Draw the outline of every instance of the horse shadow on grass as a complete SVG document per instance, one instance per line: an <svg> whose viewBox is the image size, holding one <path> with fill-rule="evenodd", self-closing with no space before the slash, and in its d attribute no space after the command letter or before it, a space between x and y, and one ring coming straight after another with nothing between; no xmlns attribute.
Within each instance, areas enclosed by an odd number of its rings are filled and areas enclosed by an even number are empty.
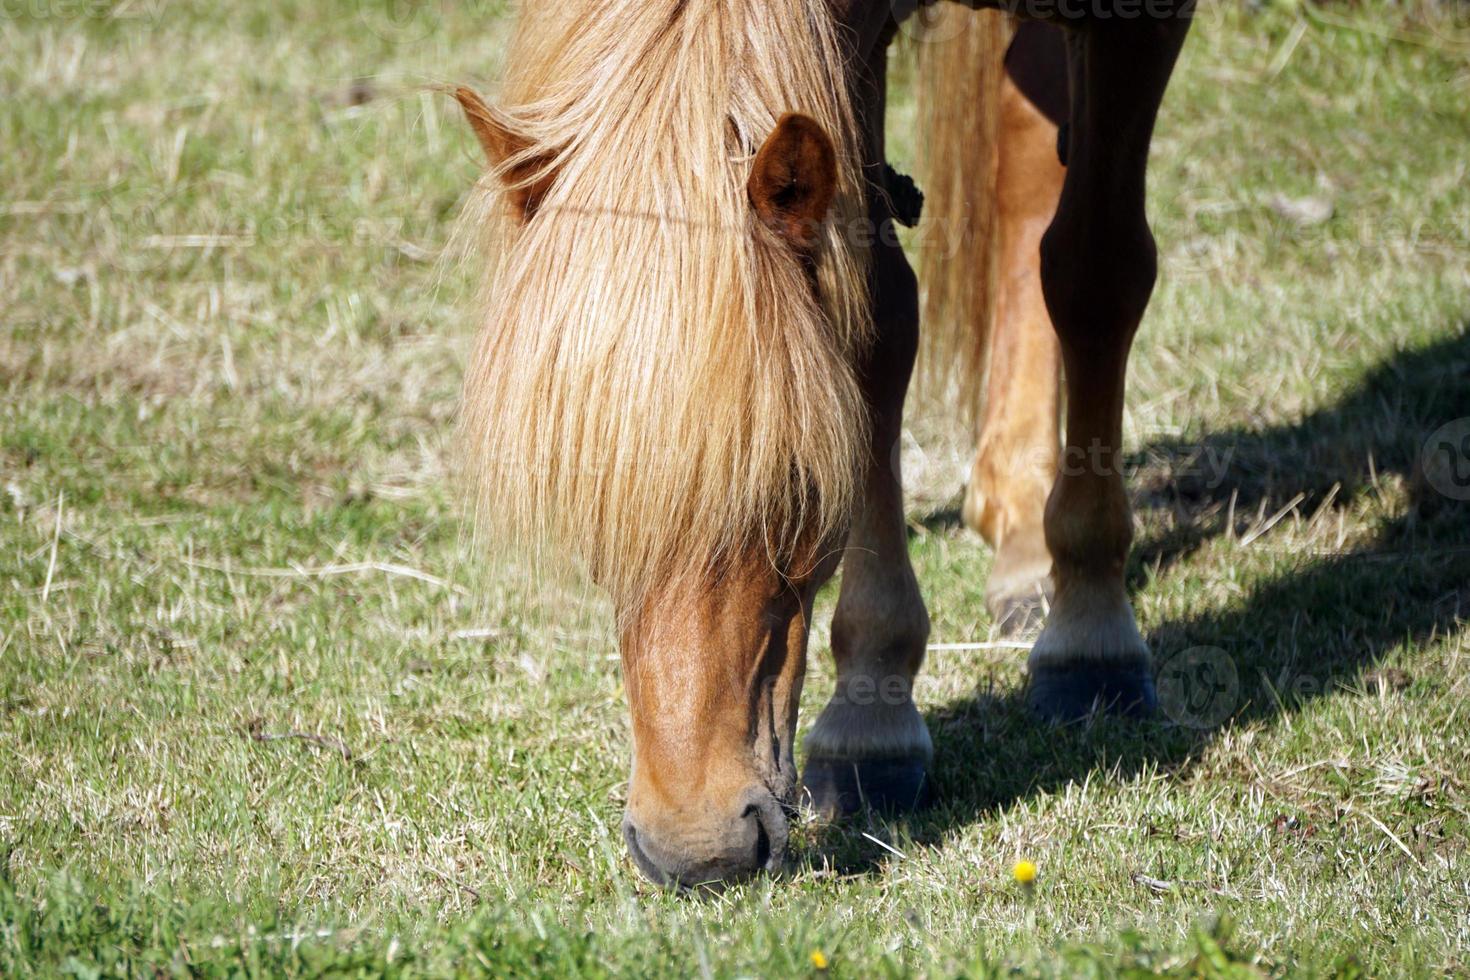
<svg viewBox="0 0 1470 980"><path fill-rule="evenodd" d="M1470 614L1470 420L1470 326L1443 340L1391 356L1333 404L1288 425L1217 432L1198 442L1158 441L1131 456L1130 481L1143 530L1130 563L1130 587L1138 589L1202 548L1223 549L1218 561L1233 562L1231 549L1269 548L1266 578L1240 598L1202 597L1199 611L1155 625L1147 635L1156 660L1164 718L1143 724L1102 717L1057 729L1030 717L1011 671L1003 683L992 669L968 695L925 712L936 749L931 807L908 819L906 833L918 844L936 844L1018 800L1092 778L1124 779L1148 771L1187 772L1224 725L1269 724L1318 698L1363 696L1386 684L1412 698L1450 679L1413 676L1390 664L1395 651L1462 628ZM817 843L829 862L843 873L865 873L881 867L888 854L848 826ZM1310 551L1273 548L1267 527L1282 511L1281 521L1313 521ZM1366 522L1372 531L1341 537L1338 529ZM1228 460L1224 469L1200 461ZM1338 523L1344 509L1355 519Z"/></svg>

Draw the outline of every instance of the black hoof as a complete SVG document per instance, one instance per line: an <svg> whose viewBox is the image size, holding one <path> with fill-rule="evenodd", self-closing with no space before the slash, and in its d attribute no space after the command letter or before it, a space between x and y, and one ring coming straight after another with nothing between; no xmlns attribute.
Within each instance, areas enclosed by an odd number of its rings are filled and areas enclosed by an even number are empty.
<svg viewBox="0 0 1470 980"><path fill-rule="evenodd" d="M885 813L909 812L919 809L929 801L930 795L927 767L924 761L916 759L874 760L859 761L818 759L809 761L803 774L803 796L809 799L812 809L823 818L835 819L855 814L866 808Z"/></svg>
<svg viewBox="0 0 1470 980"><path fill-rule="evenodd" d="M1026 697L1029 708L1047 720L1066 722L1078 721L1096 711L1133 718L1146 718L1157 714L1158 704L1152 673L1147 665L1112 666L1081 662L1070 664L1044 666L1032 671Z"/></svg>

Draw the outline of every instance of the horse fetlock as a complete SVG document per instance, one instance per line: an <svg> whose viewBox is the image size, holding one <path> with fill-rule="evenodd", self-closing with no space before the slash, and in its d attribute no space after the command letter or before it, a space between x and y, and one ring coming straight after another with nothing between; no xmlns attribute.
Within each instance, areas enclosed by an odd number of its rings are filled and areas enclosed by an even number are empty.
<svg viewBox="0 0 1470 980"><path fill-rule="evenodd" d="M832 651L839 668L837 698L855 704L878 698L906 698L909 685L922 664L931 624L912 571L906 562L885 568L874 562L857 561L849 564L832 624Z"/></svg>
<svg viewBox="0 0 1470 980"><path fill-rule="evenodd" d="M1121 473L1115 470L1117 456L1116 451L1096 445L1085 447L1069 447L1064 450L1062 468L1045 506L1043 524L1046 545L1058 568L1064 572L1075 570L1075 578L1106 580L1109 566L1121 566L1131 546L1133 537L1131 511Z"/></svg>

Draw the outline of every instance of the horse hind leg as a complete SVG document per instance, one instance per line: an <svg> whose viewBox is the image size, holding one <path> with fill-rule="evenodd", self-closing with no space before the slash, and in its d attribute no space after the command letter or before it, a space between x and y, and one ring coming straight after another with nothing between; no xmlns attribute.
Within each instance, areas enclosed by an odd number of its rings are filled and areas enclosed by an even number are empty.
<svg viewBox="0 0 1470 980"><path fill-rule="evenodd" d="M986 589L986 605L1002 634L1026 633L1037 627L1052 595L1051 563L1043 531L1044 505L1057 471L1060 442L1060 348L1043 299L1039 265L1040 240L1055 212L1066 170L1058 159L1056 117L1066 111L1065 91L1035 92L1034 103L1009 76L1001 85L997 172L998 263L996 307L990 342L989 382L978 430L977 446L963 507L964 521L991 545L996 554ZM1027 67L1065 73L1065 53L1060 32L1042 24L1027 24L1013 46L1007 64L1023 56Z"/></svg>
<svg viewBox="0 0 1470 980"><path fill-rule="evenodd" d="M1047 622L1030 655L1028 702L1044 716L1060 720L1081 717L1100 706L1134 714L1151 713L1156 707L1148 650L1137 628L1124 584L1125 564L1132 539L1131 518L1121 472L1122 413L1128 352L1156 280L1156 249L1145 215L1145 169L1154 120L1189 23L1188 12L1146 20L1096 19L1083 24L1069 36L1068 51L1073 88L1067 172L1057 212L1041 243L1043 293L1059 338L1067 386L1066 439L1057 479L1047 502L1044 521L1056 592Z"/></svg>

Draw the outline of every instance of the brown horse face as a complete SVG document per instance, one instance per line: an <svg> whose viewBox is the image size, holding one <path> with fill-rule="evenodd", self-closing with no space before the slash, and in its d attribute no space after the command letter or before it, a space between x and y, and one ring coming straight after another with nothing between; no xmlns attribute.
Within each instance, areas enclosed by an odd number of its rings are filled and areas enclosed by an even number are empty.
<svg viewBox="0 0 1470 980"><path fill-rule="evenodd" d="M782 857L797 778L793 749L812 595L835 561L802 583L780 577L763 554L720 575L676 585L655 595L622 633L622 653L633 724L634 758L623 831L634 863L657 883L690 886L714 884L776 866Z"/></svg>

